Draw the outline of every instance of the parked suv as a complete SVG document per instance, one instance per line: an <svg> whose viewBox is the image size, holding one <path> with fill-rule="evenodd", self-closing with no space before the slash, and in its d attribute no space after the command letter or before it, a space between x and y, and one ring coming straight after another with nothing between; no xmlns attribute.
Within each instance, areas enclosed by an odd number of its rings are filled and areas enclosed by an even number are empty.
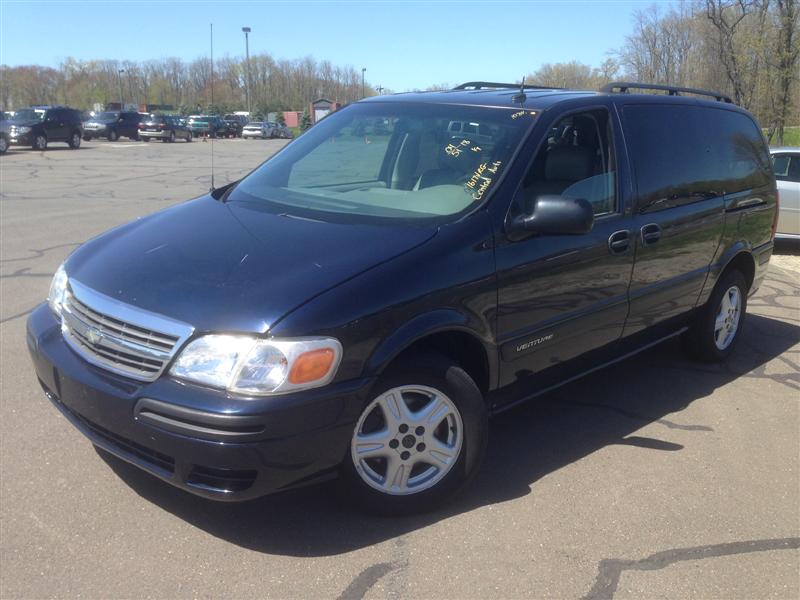
<svg viewBox="0 0 800 600"><path fill-rule="evenodd" d="M766 145L752 116L719 94L652 86L669 94L634 94L635 84L617 84L595 93L477 83L442 92L371 97L333 113L240 181L101 235L78 248L54 274L48 300L29 315L27 338L39 381L56 408L96 445L184 490L221 501L246 499L339 474L343 497L371 511L394 514L430 509L453 496L476 473L486 446L489 416L673 336L681 336L689 353L704 361L722 361L734 351L744 326L748 298L761 284L772 252L776 218L776 186ZM378 122L385 135L364 137Z"/></svg>
<svg viewBox="0 0 800 600"><path fill-rule="evenodd" d="M139 140L139 131L138 126L147 115L145 115L135 112L127 112L109 111L99 113L84 123L84 140L89 141L94 138L105 138L109 141L113 142L124 136L130 139Z"/></svg>
<svg viewBox="0 0 800 600"><path fill-rule="evenodd" d="M76 149L80 147L83 131L81 113L77 110L65 107L32 107L16 111L12 119L8 121L9 129L9 144L29 146L36 150L45 151L50 142L66 142L70 148Z"/></svg>
<svg viewBox="0 0 800 600"><path fill-rule="evenodd" d="M10 142L9 129L10 127L7 120L3 119L0 123L0 154L5 154L9 148Z"/></svg>

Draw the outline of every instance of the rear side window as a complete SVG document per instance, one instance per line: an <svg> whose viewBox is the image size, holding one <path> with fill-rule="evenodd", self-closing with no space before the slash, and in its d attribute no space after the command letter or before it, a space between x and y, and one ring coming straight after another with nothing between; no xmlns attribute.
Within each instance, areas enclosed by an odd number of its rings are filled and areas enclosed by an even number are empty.
<svg viewBox="0 0 800 600"><path fill-rule="evenodd" d="M728 110L693 106L631 105L624 108L625 133L630 147L638 189L640 212L649 212L679 206L701 200L767 185L770 181L769 158L760 132L753 121L746 115Z"/></svg>
<svg viewBox="0 0 800 600"><path fill-rule="evenodd" d="M782 154L773 156L773 169L777 180L782 181L800 182L800 154Z"/></svg>

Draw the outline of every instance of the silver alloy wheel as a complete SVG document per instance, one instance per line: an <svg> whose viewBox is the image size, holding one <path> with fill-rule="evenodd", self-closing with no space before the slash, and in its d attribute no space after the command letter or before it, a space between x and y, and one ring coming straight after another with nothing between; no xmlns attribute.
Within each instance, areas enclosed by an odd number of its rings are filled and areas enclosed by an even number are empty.
<svg viewBox="0 0 800 600"><path fill-rule="evenodd" d="M47 140L45 136L40 134L35 137L34 142L34 149L42 151L46 149L47 144Z"/></svg>
<svg viewBox="0 0 800 600"><path fill-rule="evenodd" d="M81 143L81 138L79 134L75 133L74 133L72 137L72 141L71 146L74 150L80 147Z"/></svg>
<svg viewBox="0 0 800 600"><path fill-rule="evenodd" d="M5 137L1 136L0 137L0 153L5 153L8 149L8 142Z"/></svg>
<svg viewBox="0 0 800 600"><path fill-rule="evenodd" d="M715 322L714 334L716 347L720 350L725 350L732 342L738 330L741 313L741 292L738 286L732 286L723 294Z"/></svg>
<svg viewBox="0 0 800 600"><path fill-rule="evenodd" d="M409 495L429 489L441 481L458 461L464 435L463 423L456 405L442 391L422 385L409 385L390 389L374 400L362 414L356 426L351 443L351 456L357 472L363 481L371 487L389 495Z"/></svg>

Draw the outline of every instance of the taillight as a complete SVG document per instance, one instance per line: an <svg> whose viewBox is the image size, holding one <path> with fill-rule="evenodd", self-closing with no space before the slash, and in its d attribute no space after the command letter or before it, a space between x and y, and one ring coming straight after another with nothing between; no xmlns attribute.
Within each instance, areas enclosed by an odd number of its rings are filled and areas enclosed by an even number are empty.
<svg viewBox="0 0 800 600"><path fill-rule="evenodd" d="M159 126L160 129L166 129L166 125L164 123L160 123Z"/></svg>
<svg viewBox="0 0 800 600"><path fill-rule="evenodd" d="M145 126L145 124L140 122L137 126L138 129L143 129Z"/></svg>
<svg viewBox="0 0 800 600"><path fill-rule="evenodd" d="M779 190L776 190L776 195L775 212L772 226L772 230L771 239L774 240L777 230L779 216L780 204L780 195Z"/></svg>

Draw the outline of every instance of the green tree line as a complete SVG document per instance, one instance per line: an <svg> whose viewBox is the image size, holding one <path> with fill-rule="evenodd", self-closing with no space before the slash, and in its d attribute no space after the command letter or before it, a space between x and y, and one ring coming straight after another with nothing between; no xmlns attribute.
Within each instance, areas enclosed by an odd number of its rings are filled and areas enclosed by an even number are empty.
<svg viewBox="0 0 800 600"><path fill-rule="evenodd" d="M242 110L246 108L246 91L249 78L251 105L254 111L305 110L311 101L323 97L343 104L358 100L362 94L361 73L350 67L340 67L308 57L295 60L277 60L268 54L251 55L249 66L244 58L226 57L214 61L213 72L210 58L199 58L188 62L177 58L143 61L97 60L83 61L67 58L56 68L37 66L0 66L0 105L5 111L36 104L61 104L83 109L91 108L95 103L106 104L111 102L168 104L192 113L198 105L206 109ZM374 95L374 90L367 85L365 95Z"/></svg>

